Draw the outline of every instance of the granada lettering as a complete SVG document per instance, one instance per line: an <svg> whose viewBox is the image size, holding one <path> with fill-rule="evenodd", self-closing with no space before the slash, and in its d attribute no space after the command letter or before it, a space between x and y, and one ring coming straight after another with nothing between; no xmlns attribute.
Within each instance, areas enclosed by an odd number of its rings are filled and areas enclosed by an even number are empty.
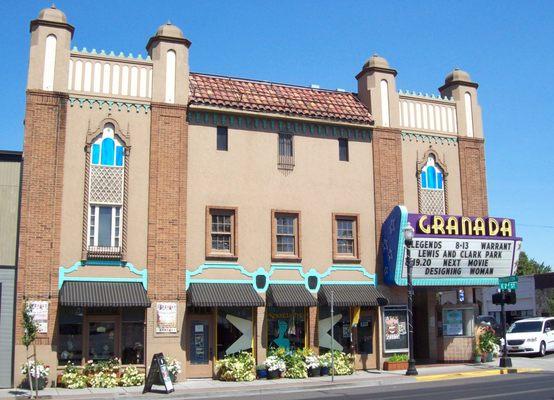
<svg viewBox="0 0 554 400"><path fill-rule="evenodd" d="M445 217L438 215L422 215L418 221L417 228L420 233L427 234L448 236L457 235L468 236L513 237L513 228L511 219L497 219L492 217L484 218L477 217L473 219L461 216L453 216ZM496 249L499 250L506 250L504 249Z"/></svg>

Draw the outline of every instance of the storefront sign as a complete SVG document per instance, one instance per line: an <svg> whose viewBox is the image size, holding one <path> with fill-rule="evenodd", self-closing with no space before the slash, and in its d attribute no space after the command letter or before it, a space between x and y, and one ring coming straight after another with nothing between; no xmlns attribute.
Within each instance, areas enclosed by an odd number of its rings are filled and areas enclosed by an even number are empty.
<svg viewBox="0 0 554 400"><path fill-rule="evenodd" d="M156 305L156 333L177 333L177 303L173 302L158 302Z"/></svg>
<svg viewBox="0 0 554 400"><path fill-rule="evenodd" d="M42 334L46 334L48 331L48 308L49 304L48 301L30 301L29 304L30 308L30 312L32 316L34 321L37 325L37 333Z"/></svg>
<svg viewBox="0 0 554 400"><path fill-rule="evenodd" d="M408 351L408 341L407 308L404 306L387 306L383 308L384 332L384 345L385 353L401 352Z"/></svg>
<svg viewBox="0 0 554 400"><path fill-rule="evenodd" d="M413 272L414 285L428 286L445 285L497 285L499 277L515 274L521 245L521 238L516 237L514 220L505 218L494 218L490 217L476 218L453 216L409 214L403 206L398 206L392 212L383 225L382 234L382 246L385 268L385 279L387 283L406 285L407 277L406 259L407 254L404 242L403 229L408 221L415 230L411 252L414 267Z"/></svg>

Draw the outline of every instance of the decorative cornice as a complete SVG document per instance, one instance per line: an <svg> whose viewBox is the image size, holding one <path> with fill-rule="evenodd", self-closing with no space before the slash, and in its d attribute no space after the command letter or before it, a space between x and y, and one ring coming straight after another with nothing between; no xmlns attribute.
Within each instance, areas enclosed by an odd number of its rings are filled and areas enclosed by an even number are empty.
<svg viewBox="0 0 554 400"><path fill-rule="evenodd" d="M139 113L142 109L146 115L150 109L150 104L138 103L127 102L108 100L94 98L76 97L69 97L69 101L70 107L78 106L82 109L86 104L91 109L96 106L101 110L107 105L109 111L115 110L120 111L125 111L130 112L134 109L135 113Z"/></svg>
<svg viewBox="0 0 554 400"><path fill-rule="evenodd" d="M151 63L152 61L149 55L144 59L140 53L135 57L131 52L127 55L120 51L117 55L114 51L110 51L109 53L102 49L98 52L93 48L92 50L88 51L86 47L79 49L75 46L71 49L71 54L77 56L81 56L83 55L88 56L92 56L104 58L114 58L120 60L127 60L143 62L147 62Z"/></svg>
<svg viewBox="0 0 554 400"><path fill-rule="evenodd" d="M367 129L355 127L334 125L330 124L290 120L258 116L238 115L234 114L214 111L194 110L189 109L188 116L189 123L193 124L213 126L228 126L229 128L276 132L286 132L300 135L325 137L334 138L347 138L351 140L364 141L371 141L371 129L368 127Z"/></svg>
<svg viewBox="0 0 554 400"><path fill-rule="evenodd" d="M456 146L458 142L458 137L448 137L429 134L417 133L402 131L401 135L403 141L407 141L405 140L434 144L441 144L452 145Z"/></svg>

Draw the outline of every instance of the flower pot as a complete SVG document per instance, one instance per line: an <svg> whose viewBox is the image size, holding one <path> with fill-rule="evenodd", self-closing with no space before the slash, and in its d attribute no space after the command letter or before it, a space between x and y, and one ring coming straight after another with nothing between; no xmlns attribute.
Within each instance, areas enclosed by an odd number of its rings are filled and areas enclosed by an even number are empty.
<svg viewBox="0 0 554 400"><path fill-rule="evenodd" d="M281 374L279 370L268 370L267 373L267 379L276 379L280 378L280 374Z"/></svg>
<svg viewBox="0 0 554 400"><path fill-rule="evenodd" d="M36 387L38 381L38 390L42 390L47 386L48 380L47 378L40 378L37 380L33 379L32 382L32 387L35 391ZM26 377L21 384L22 388L29 389L30 389L30 386L29 381Z"/></svg>
<svg viewBox="0 0 554 400"><path fill-rule="evenodd" d="M479 354L480 355L475 355L474 358L474 363L481 363L481 358L483 357Z"/></svg>
<svg viewBox="0 0 554 400"><path fill-rule="evenodd" d="M329 374L330 368L328 367L320 367L320 375L323 376L327 376Z"/></svg>
<svg viewBox="0 0 554 400"><path fill-rule="evenodd" d="M309 378L310 377L316 377L321 375L321 368L319 367L315 368L310 368L307 370Z"/></svg>
<svg viewBox="0 0 554 400"><path fill-rule="evenodd" d="M408 361L403 361L395 362L385 361L383 367L383 369L387 371L406 370L408 369Z"/></svg>
<svg viewBox="0 0 554 400"><path fill-rule="evenodd" d="M257 373L257 378L260 379L264 379L268 378L268 373L267 369L259 369L255 372Z"/></svg>
<svg viewBox="0 0 554 400"><path fill-rule="evenodd" d="M487 353L486 358L486 362L492 362L493 360L493 353L491 352L492 353Z"/></svg>

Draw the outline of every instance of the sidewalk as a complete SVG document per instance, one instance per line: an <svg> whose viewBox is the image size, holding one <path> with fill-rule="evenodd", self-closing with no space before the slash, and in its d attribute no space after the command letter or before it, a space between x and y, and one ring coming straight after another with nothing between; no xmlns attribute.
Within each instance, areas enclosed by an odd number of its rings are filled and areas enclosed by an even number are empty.
<svg viewBox="0 0 554 400"><path fill-rule="evenodd" d="M426 381L463 378L468 377L488 376L504 372L497 367L498 361L480 364L460 364L450 365L446 364L426 365L418 366L419 377L405 377L405 371L357 371L353 375L341 376L336 376L333 384L330 376L305 379L301 380L291 379L265 380L257 380L250 382L225 382L209 379L191 379L175 384L175 392L169 395L154 393L148 393L142 396L142 387L117 388L107 389L94 388L78 389L48 388L38 392L41 398L85 399L89 400L121 398L137 398L148 399L165 397L195 398L220 397L226 395L266 393L274 391L287 392L314 390L332 387L365 387L411 383L419 381ZM30 391L19 389L0 389L0 399L25 399ZM527 367L526 362L521 363L516 360L512 373L523 372L529 372L539 369Z"/></svg>

